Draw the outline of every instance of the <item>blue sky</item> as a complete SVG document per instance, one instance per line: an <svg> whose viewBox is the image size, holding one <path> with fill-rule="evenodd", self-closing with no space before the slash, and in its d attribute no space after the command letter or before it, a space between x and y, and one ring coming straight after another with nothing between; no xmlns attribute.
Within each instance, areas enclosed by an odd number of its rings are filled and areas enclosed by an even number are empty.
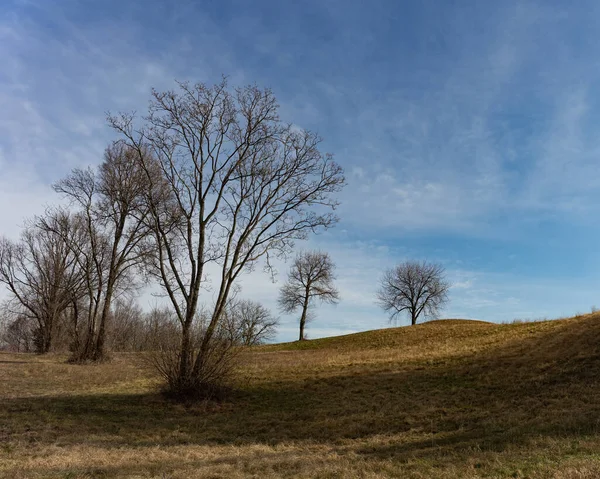
<svg viewBox="0 0 600 479"><path fill-rule="evenodd" d="M405 258L442 261L454 286L444 316L502 321L571 315L600 305L600 160L599 114L600 110L600 4L596 2L567 2L398 1L207 2L4 0L0 5L0 232L15 237L23 218L39 212L56 198L48 186L74 167L97 164L112 134L104 122L106 111L145 110L151 88L172 88L175 79L214 83L225 73L233 85L252 83L272 88L280 101L282 118L324 136L323 150L333 153L346 170L349 184L341 196L340 225L303 246L329 250L337 264L342 301L337 307L322 307L308 330L309 338L387 326L386 317L373 302L381 270ZM274 308L278 285L258 271L243 278L243 294ZM296 318L284 316L278 339L295 339Z"/></svg>

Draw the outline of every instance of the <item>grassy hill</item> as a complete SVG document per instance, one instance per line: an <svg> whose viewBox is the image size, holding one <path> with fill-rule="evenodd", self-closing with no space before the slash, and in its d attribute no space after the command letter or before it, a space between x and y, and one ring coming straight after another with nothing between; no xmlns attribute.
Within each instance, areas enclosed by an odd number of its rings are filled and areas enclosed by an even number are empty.
<svg viewBox="0 0 600 479"><path fill-rule="evenodd" d="M475 478L479 477L554 478L600 478L600 314L563 320L501 325L476 321L453 320L435 321L412 327L386 329L324 339L258 347L244 353L235 394L226 403L185 406L169 403L155 393L156 380L136 354L117 355L111 363L92 366L65 365L61 356L0 355L0 477L21 478L54 477L58 478L323 477Z"/></svg>

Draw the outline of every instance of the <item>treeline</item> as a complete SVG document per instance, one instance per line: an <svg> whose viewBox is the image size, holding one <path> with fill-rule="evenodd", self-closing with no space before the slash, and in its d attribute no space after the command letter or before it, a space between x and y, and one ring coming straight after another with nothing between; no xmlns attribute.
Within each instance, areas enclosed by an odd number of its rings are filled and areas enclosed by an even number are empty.
<svg viewBox="0 0 600 479"><path fill-rule="evenodd" d="M145 312L134 299L120 299L115 302L109 313L106 343L109 351L120 352L151 352L161 348L164 344L167 337L178 337L176 320L168 307L155 307ZM43 332L39 324L29 316L8 311L5 310L0 325L0 350L12 352L41 353L39 337L46 335L51 338L51 350L58 352L76 351L81 333L77 328L78 324L72 321L73 316L67 313L58 316L49 334ZM246 346L261 344L274 338L278 320L269 310L257 302L249 300L233 300L221 325L223 337L227 337L233 345ZM200 325L206 324L206 315L198 321Z"/></svg>
<svg viewBox="0 0 600 479"><path fill-rule="evenodd" d="M173 336L177 318L166 308L145 313L137 306L133 298L146 280L150 279L151 268L156 258L151 233L149 205L145 196L152 182L136 158L134 150L121 141L112 144L106 149L103 161L97 169L76 170L53 186L55 190L67 199L68 207L52 207L43 215L28 221L18 241L0 238L0 282L5 284L11 297L2 306L2 342L5 349L42 353L67 350L71 352L71 361L80 362L104 360L108 348L118 351L156 348L158 339L168 331ZM220 325L229 328L228 337L237 344L252 344L270 338L277 321L261 305L246 301L240 301L230 295ZM199 324L206 321L206 310L196 312ZM160 171L153 162L155 177L152 181L163 181Z"/></svg>

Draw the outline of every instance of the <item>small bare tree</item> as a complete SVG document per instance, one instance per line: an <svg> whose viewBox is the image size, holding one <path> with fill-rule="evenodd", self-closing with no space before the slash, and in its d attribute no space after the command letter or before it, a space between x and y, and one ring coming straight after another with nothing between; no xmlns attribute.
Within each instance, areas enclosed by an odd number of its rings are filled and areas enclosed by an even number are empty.
<svg viewBox="0 0 600 479"><path fill-rule="evenodd" d="M334 304L339 301L339 293L333 284L335 277L334 272L335 266L328 254L320 251L298 253L289 272L287 281L282 287L280 291L279 304L282 311L286 313L291 313L301 308L299 340L304 340L304 330L308 317L309 309L315 300L327 303Z"/></svg>
<svg viewBox="0 0 600 479"><path fill-rule="evenodd" d="M386 271L380 281L380 287L377 293L377 302L384 310L390 314L390 320L396 320L402 313L406 313L411 319L411 325L415 325L420 316L435 317L448 300L448 293L450 285L445 279L445 269L439 264L426 262L406 261Z"/></svg>
<svg viewBox="0 0 600 479"><path fill-rule="evenodd" d="M234 300L231 305L227 308L224 320L224 326L231 341L244 346L248 346L260 344L273 339L278 323L278 319L274 317L270 311L258 302L250 300Z"/></svg>
<svg viewBox="0 0 600 479"><path fill-rule="evenodd" d="M0 306L0 350L4 350L14 352L34 352L34 347L35 331L33 322L27 316L12 313L9 309Z"/></svg>
<svg viewBox="0 0 600 479"><path fill-rule="evenodd" d="M181 336L178 367L169 371L177 376L168 380L169 386L183 395L201 396L204 388L209 386L200 378L215 377L201 373L211 357L211 341L219 329L232 287L242 271L249 271L264 257L268 269L271 255L284 256L290 252L295 240L306 238L308 234L334 225L337 219L331 210L338 204L331 196L345 184L342 169L331 157L319 151L320 136L284 123L279 119L277 103L272 91L254 86L230 89L224 80L215 85L179 83L177 91L153 92L148 114L143 125L137 125L134 116L127 114L109 117L109 122L138 153L138 158L152 183L147 196L155 253L150 271L157 277L170 301L181 328ZM210 285L214 294L210 316L201 341L196 342L192 336L197 317L201 289ZM209 282L207 267L212 264L220 272ZM156 163L162 173L160 183L152 178Z"/></svg>

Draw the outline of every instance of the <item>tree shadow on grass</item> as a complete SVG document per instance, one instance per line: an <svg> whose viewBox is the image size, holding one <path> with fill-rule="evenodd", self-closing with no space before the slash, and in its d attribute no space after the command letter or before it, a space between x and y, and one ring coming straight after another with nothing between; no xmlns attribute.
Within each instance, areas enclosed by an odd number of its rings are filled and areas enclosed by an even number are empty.
<svg viewBox="0 0 600 479"><path fill-rule="evenodd" d="M600 426L600 323L592 319L572 323L473 355L426 365L404 365L396 371L366 372L323 378L308 378L257 387L249 387L233 396L229 402L188 407L170 402L155 394L58 396L10 399L0 403L0 439L64 445L83 443L108 448L122 447L148 447L187 444L279 444L293 442L344 444L345 439L394 438L360 445L357 452L363 455L400 460L468 449L499 451L510 445L519 445L538 437L566 437L598 434Z"/></svg>

